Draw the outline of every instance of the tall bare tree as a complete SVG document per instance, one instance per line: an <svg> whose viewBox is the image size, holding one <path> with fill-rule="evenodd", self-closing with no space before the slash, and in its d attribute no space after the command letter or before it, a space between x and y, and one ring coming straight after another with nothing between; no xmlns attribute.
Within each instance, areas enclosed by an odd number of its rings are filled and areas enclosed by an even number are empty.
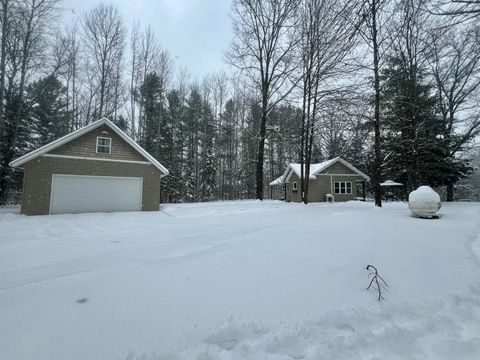
<svg viewBox="0 0 480 360"><path fill-rule="evenodd" d="M80 59L79 61L80 45L77 34L78 30L78 23L75 23L69 31L67 36L68 42L68 59L67 68L65 76L68 100L67 104L70 110L71 118L70 131L80 127L78 105L78 94L79 90L78 86L79 70Z"/></svg>
<svg viewBox="0 0 480 360"><path fill-rule="evenodd" d="M480 90L480 28L474 25L467 27L452 28L446 33L442 31L440 35L433 32L429 54L429 58L436 89L438 101L443 121L444 137L446 141L448 156L453 159L470 142L480 133L480 114L478 110ZM447 201L454 201L454 182L447 184Z"/></svg>
<svg viewBox="0 0 480 360"><path fill-rule="evenodd" d="M298 43L298 39L294 35L294 31L297 24L298 17L296 16L299 0L235 0L233 8L233 24L234 40L228 55L229 62L240 70L249 80L259 94L261 110L258 143L256 171L256 198L263 201L263 177L266 128L268 117L274 106L287 97L294 87L289 81L298 64L293 51Z"/></svg>
<svg viewBox="0 0 480 360"><path fill-rule="evenodd" d="M3 118L0 122L0 141L0 204L6 201L12 174L8 164L14 157L28 149L21 149L18 143L20 131L25 129L29 124L24 124L25 116L27 110L25 102L25 91L28 79L40 71L47 59L48 41L52 24L51 20L55 12L58 0L25 0L21 1L2 2L4 12L1 14L2 27L6 26L5 31L2 36L6 36L5 42L0 45L5 47L0 64L0 82L4 83L1 91L3 99L2 108ZM4 113L6 106L9 110L8 125ZM8 99L4 98L7 93Z"/></svg>
<svg viewBox="0 0 480 360"><path fill-rule="evenodd" d="M85 15L83 26L85 38L86 53L93 65L93 69L95 73L96 87L98 87L98 108L95 115L98 117L109 116L115 111L113 103L117 100L111 94L115 94L116 78L117 69L122 60L124 47L126 30L121 17L117 9L111 5L100 4Z"/></svg>
<svg viewBox="0 0 480 360"><path fill-rule="evenodd" d="M352 13L355 8L351 1L341 2L330 0L307 0L302 3L300 17L302 26L302 30L300 34L302 71L302 124L300 153L301 173L301 196L304 203L308 204L308 197L310 170L315 129L321 101L340 89L336 86L330 85L332 79L347 71L346 58L351 52L356 40L356 30L358 21L352 18Z"/></svg>
<svg viewBox="0 0 480 360"><path fill-rule="evenodd" d="M7 42L8 42L11 25L12 8L12 4L11 0L0 0L1 10L1 16L0 20L1 22L0 55L0 135L2 134L3 124L4 105L5 93L6 66L7 60Z"/></svg>
<svg viewBox="0 0 480 360"><path fill-rule="evenodd" d="M132 138L136 138L136 113L137 115L136 106L139 86L140 60L139 48L140 36L139 23L135 22L132 27L130 41L131 52L130 59L130 130Z"/></svg>
<svg viewBox="0 0 480 360"><path fill-rule="evenodd" d="M453 18L455 23L460 23L468 21L473 19L474 20L480 18L480 1L476 0L433 0L425 7L429 12L435 15L439 15Z"/></svg>
<svg viewBox="0 0 480 360"><path fill-rule="evenodd" d="M369 66L373 74L374 110L372 120L374 131L374 155L373 178L375 205L381 207L382 205L381 192L381 188L380 184L382 175L381 171L382 167L381 138L381 118L380 113L381 97L380 72L382 64L382 60L385 54L387 40L393 31L389 35L387 29L387 25L391 19L391 16L386 18L384 9L388 3L386 0L365 0L360 7L359 12L363 20L358 29L366 44L370 48L372 57L372 66ZM395 14L391 10L389 14Z"/></svg>
<svg viewBox="0 0 480 360"><path fill-rule="evenodd" d="M149 26L139 35L140 42L139 42L138 65L138 81L141 85L147 76L149 74L157 70L158 61L162 58L162 50L159 45L158 41L153 31ZM137 136L138 140L143 141L144 133L143 112L144 101L143 97L140 93L137 100L138 104L138 113Z"/></svg>

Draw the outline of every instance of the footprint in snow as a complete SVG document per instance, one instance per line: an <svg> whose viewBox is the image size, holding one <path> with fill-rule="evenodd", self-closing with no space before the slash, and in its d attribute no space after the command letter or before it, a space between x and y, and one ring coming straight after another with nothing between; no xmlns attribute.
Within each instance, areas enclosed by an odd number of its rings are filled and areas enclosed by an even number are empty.
<svg viewBox="0 0 480 360"><path fill-rule="evenodd" d="M230 339L220 339L207 341L208 343L216 345L224 350L229 351L231 350L237 345L238 341L238 340L234 338Z"/></svg>

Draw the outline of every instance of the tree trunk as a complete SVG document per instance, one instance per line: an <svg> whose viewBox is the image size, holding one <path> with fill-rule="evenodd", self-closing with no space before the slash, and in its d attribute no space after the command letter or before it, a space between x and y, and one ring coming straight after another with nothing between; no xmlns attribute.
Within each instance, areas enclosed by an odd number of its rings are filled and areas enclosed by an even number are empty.
<svg viewBox="0 0 480 360"><path fill-rule="evenodd" d="M265 140L267 113L266 98L262 103L262 111L260 127L260 135L258 147L257 161L256 178L256 199L263 200L263 172L264 158Z"/></svg>
<svg viewBox="0 0 480 360"><path fill-rule="evenodd" d="M6 49L8 33L8 6L9 0L3 1L2 14L2 36L1 40L0 61L0 136L2 135L3 123L4 104L5 86L5 80L6 58Z"/></svg>
<svg viewBox="0 0 480 360"><path fill-rule="evenodd" d="M454 184L453 182L449 182L447 185L447 202L453 202L454 200Z"/></svg>
<svg viewBox="0 0 480 360"><path fill-rule="evenodd" d="M374 88L375 92L374 109L374 170L373 168L374 178L375 205L380 207L382 206L381 193L381 188L380 184L381 180L381 153L380 140L381 142L380 133L380 95L379 72L379 54L377 34L377 15L376 0L372 0L371 8L372 22L372 35L374 63Z"/></svg>

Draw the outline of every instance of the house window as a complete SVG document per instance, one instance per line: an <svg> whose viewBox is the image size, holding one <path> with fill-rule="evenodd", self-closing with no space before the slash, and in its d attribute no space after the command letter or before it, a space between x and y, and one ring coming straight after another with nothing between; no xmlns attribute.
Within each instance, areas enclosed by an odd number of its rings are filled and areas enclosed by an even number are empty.
<svg viewBox="0 0 480 360"><path fill-rule="evenodd" d="M335 181L337 182L334 182L334 193L337 194L352 194L352 183L350 182L338 181L340 182Z"/></svg>
<svg viewBox="0 0 480 360"><path fill-rule="evenodd" d="M293 182L292 187L292 191L295 192L298 190L298 186L297 182Z"/></svg>
<svg viewBox="0 0 480 360"><path fill-rule="evenodd" d="M111 154L111 145L112 141L111 138L99 137L97 137L96 152L99 153Z"/></svg>

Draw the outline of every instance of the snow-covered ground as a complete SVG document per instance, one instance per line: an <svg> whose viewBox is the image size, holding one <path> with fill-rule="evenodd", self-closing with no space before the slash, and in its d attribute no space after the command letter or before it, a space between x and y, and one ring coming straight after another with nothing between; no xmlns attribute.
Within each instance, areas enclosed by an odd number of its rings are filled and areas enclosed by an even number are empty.
<svg viewBox="0 0 480 360"><path fill-rule="evenodd" d="M388 204L382 209L363 203L299 205L276 202L239 201L201 204L164 205L161 212L40 216L24 217L14 208L0 209L0 358L9 360L162 359L330 359L480 359L480 203L443 204L438 221L411 218L406 204ZM365 291L369 280L366 264L374 264L390 286L383 302L377 302L375 291Z"/></svg>

